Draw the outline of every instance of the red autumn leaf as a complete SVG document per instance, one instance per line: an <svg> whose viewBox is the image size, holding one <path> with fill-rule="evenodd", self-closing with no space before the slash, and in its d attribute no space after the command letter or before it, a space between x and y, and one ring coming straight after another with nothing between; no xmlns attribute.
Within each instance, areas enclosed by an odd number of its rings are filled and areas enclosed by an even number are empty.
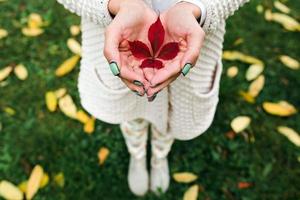
<svg viewBox="0 0 300 200"><path fill-rule="evenodd" d="M165 44L160 51L158 56L157 57L164 60L170 60L176 57L179 51L179 44L176 42L171 42L166 44Z"/></svg>
<svg viewBox="0 0 300 200"><path fill-rule="evenodd" d="M252 186L252 183L246 182L239 182L238 184L238 188L241 189L246 189Z"/></svg>
<svg viewBox="0 0 300 200"><path fill-rule="evenodd" d="M158 18L155 23L153 23L150 27L148 31L148 40L150 41L153 52L153 56L155 56L157 52L160 48L162 45L164 40L165 32L164 28L159 17Z"/></svg>
<svg viewBox="0 0 300 200"><path fill-rule="evenodd" d="M145 59L142 63L140 67L143 69L144 68L150 68L161 69L163 67L163 63L159 60L154 59L150 58L151 59Z"/></svg>
<svg viewBox="0 0 300 200"><path fill-rule="evenodd" d="M147 45L140 41L136 40L137 41L130 42L129 40L130 50L134 57L138 58L139 59L144 59L152 56L151 55L149 48L148 49Z"/></svg>

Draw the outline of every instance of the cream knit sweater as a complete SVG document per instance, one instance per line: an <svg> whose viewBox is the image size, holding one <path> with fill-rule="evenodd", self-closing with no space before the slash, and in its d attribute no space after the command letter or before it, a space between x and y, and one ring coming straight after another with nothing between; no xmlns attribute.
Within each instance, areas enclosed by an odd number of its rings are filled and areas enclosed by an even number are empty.
<svg viewBox="0 0 300 200"><path fill-rule="evenodd" d="M160 92L154 102L149 103L145 97L139 97L131 92L118 77L113 76L110 70L107 62L103 55L104 37L104 32L105 28L112 20L107 8L108 0L56 0L72 12L78 14L82 19L82 53L81 68L79 76L78 85L82 106L91 114L100 120L110 123L116 124L138 118L143 118L155 125L160 132L172 134L176 139L185 140L193 139L207 130L213 119L218 102L219 86L222 69L222 65L221 60L223 40L225 32L225 20L231 15L248 0L202 0L206 7L206 18L203 28L206 33L206 37L197 63L186 77L181 76L167 88ZM151 0L144 0L148 5L152 7Z"/></svg>

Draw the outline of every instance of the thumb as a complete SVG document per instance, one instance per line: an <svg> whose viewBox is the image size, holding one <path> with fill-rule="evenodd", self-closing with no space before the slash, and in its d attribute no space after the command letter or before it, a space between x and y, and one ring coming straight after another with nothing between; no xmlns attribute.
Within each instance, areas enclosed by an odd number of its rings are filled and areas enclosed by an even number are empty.
<svg viewBox="0 0 300 200"><path fill-rule="evenodd" d="M115 76L118 76L120 73L120 69L121 63L120 58L119 45L121 41L121 33L120 29L112 24L106 28L105 35L105 40L103 53L110 65L110 68L112 72Z"/></svg>
<svg viewBox="0 0 300 200"><path fill-rule="evenodd" d="M181 59L182 73L185 76L189 71L195 64L196 63L200 53L200 50L202 46L204 39L205 34L203 30L199 27L199 29L194 29L187 37L187 49L183 56L182 61Z"/></svg>

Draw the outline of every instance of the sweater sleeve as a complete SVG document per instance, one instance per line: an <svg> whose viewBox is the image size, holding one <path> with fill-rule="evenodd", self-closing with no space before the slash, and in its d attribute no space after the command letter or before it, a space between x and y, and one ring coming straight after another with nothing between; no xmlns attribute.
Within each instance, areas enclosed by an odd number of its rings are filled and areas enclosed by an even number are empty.
<svg viewBox="0 0 300 200"><path fill-rule="evenodd" d="M80 16L84 19L87 19L95 23L103 26L107 26L112 20L112 18L109 13L108 8L108 4L109 0L56 0L61 4L67 9L73 13L74 13Z"/></svg>
<svg viewBox="0 0 300 200"><path fill-rule="evenodd" d="M229 16L233 15L236 10L237 10L247 2L250 0L202 0L206 8L206 17L205 21L203 25L203 30L207 33L214 32L217 28L219 24L226 20Z"/></svg>

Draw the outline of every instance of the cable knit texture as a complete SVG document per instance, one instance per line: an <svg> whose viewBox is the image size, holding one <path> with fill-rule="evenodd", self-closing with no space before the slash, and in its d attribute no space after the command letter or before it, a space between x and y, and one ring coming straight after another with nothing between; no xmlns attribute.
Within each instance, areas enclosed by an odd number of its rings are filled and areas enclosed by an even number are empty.
<svg viewBox="0 0 300 200"><path fill-rule="evenodd" d="M160 92L154 102L149 103L145 97L139 97L130 91L119 78L112 75L107 62L103 54L105 26L112 20L107 9L108 0L56 0L63 4L66 8L82 17L82 56L80 72L78 82L78 87L82 106L91 114L100 120L110 123L117 124L139 118L145 119L152 123L162 133L172 134L174 138L182 140L187 140L195 138L207 130L213 119L218 102L219 86L222 69L221 57L223 40L225 32L225 19L248 0L203 0L207 8L207 14L205 23L203 28L207 34L198 60L196 64L186 77L181 76L166 88ZM152 7L151 0L147 0L146 3Z"/></svg>

